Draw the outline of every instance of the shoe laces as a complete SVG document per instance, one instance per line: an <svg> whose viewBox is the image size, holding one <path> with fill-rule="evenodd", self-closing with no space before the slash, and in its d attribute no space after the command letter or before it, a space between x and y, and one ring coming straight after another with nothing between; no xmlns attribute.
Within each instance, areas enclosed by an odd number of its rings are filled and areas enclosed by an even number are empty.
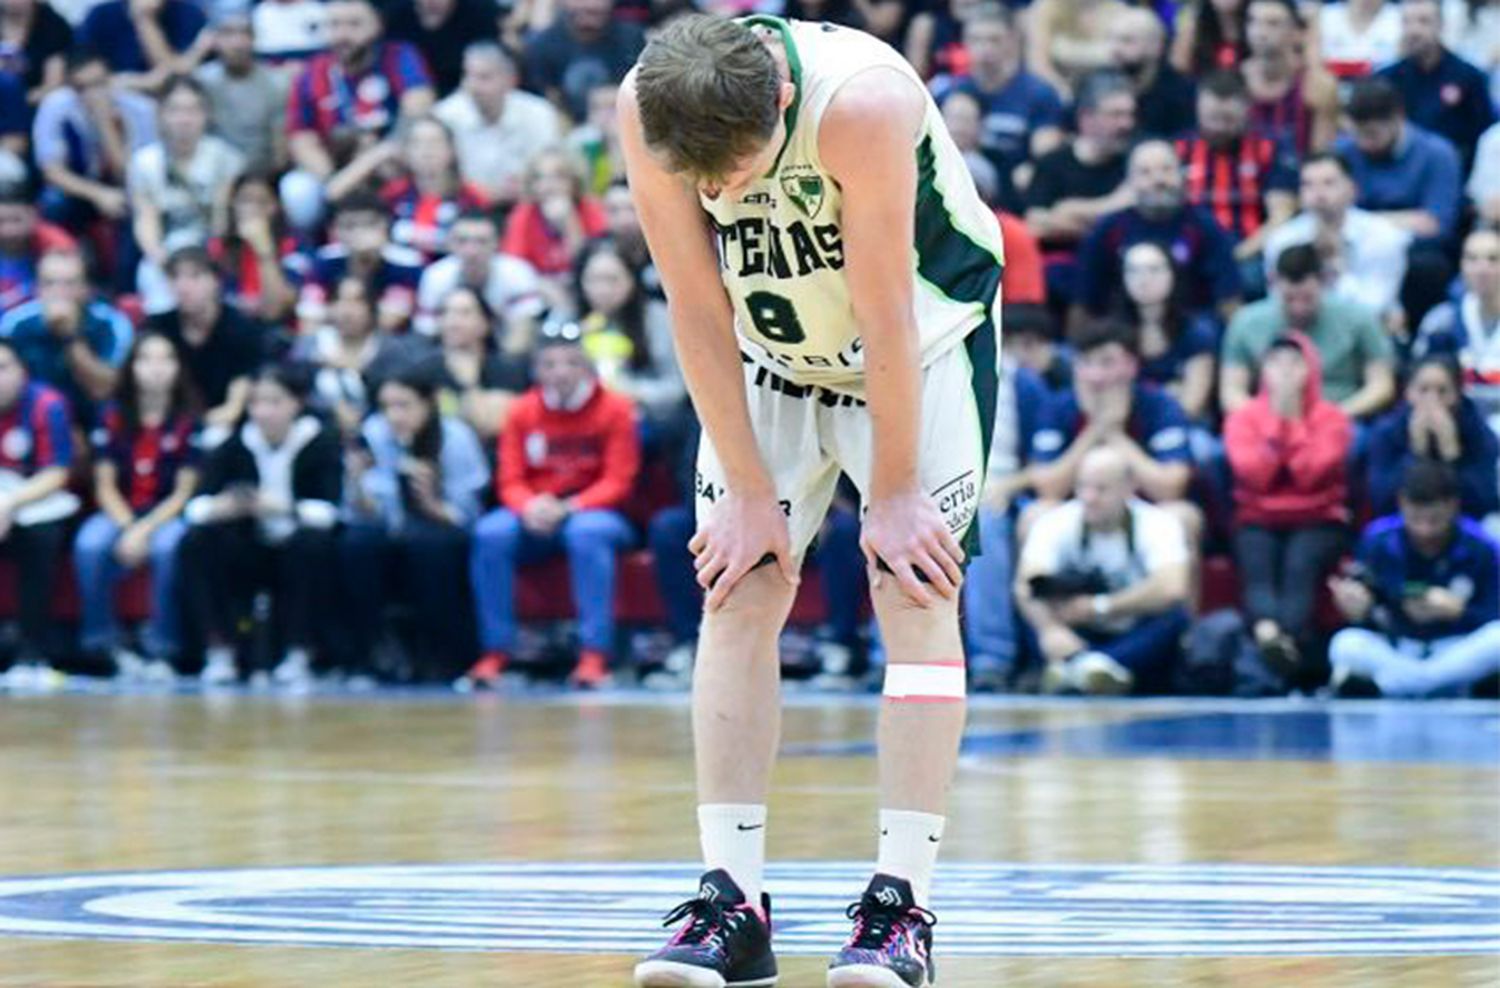
<svg viewBox="0 0 1500 988"><path fill-rule="evenodd" d="M740 912L716 902L701 898L694 898L681 903L665 916L662 925L668 927L689 917L692 921L674 937L674 943L705 947L721 953L725 950L727 936L739 926Z"/></svg>
<svg viewBox="0 0 1500 988"><path fill-rule="evenodd" d="M887 946L899 928L906 922L914 918L922 921L930 927L936 925L936 917L929 911L919 907L894 908L882 905L871 896L865 895L860 901L850 904L845 915L856 923L848 947L856 949L881 950Z"/></svg>

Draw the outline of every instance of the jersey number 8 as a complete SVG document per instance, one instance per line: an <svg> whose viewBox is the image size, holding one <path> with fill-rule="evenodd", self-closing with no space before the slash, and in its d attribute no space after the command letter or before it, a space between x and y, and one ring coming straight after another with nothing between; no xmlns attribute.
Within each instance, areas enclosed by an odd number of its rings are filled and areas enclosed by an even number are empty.
<svg viewBox="0 0 1500 988"><path fill-rule="evenodd" d="M745 304L756 331L767 339L780 344L799 344L807 338L792 302L786 298L768 291L759 290L749 293L745 298Z"/></svg>

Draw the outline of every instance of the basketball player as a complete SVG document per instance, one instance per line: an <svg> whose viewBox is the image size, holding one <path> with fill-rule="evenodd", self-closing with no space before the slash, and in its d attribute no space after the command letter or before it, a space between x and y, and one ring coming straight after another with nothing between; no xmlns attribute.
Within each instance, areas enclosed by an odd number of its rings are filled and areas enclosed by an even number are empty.
<svg viewBox="0 0 1500 988"><path fill-rule="evenodd" d="M769 899L762 892L767 793L780 725L777 638L792 605L801 559L826 514L841 470L860 487L866 508L861 542L871 567L873 600L889 655L879 729L880 829L877 872L850 913L854 931L829 968L829 986L925 986L933 983L929 886L965 714L965 684L957 609L964 551L979 498L993 411L1001 237L930 97L909 65L887 45L854 29L756 16L737 21L695 16L675 21L651 42L621 89L620 125L632 192L670 303L677 353L704 429L696 485L697 532L690 544L707 597L695 671L693 704L700 836L707 870L697 895L667 916L680 930L634 971L638 986L774 985Z"/></svg>

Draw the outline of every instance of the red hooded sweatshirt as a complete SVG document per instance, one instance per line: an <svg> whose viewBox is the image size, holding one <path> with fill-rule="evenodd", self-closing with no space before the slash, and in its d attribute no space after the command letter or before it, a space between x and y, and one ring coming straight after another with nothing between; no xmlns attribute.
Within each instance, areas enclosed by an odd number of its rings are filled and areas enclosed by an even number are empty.
<svg viewBox="0 0 1500 988"><path fill-rule="evenodd" d="M1256 397L1225 419L1224 437L1233 473L1237 523L1289 529L1318 523L1347 521L1347 459L1354 433L1349 418L1337 405L1322 398L1321 360L1315 346L1302 333L1290 334L1309 365L1301 419L1284 419L1272 409L1263 381Z"/></svg>
<svg viewBox="0 0 1500 988"><path fill-rule="evenodd" d="M546 492L561 498L574 497L578 509L617 508L629 494L639 468L640 456L634 404L628 397L607 390L596 382L594 393L578 410L568 411L547 408L539 387L533 387L513 403L498 442L499 460L496 482L500 502L519 514L534 497Z"/></svg>

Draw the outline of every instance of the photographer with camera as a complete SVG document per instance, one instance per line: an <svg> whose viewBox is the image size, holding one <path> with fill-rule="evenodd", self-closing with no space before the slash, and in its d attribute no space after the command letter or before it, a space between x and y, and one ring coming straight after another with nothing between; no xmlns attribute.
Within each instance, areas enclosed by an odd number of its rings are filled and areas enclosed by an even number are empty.
<svg viewBox="0 0 1500 988"><path fill-rule="evenodd" d="M1108 446L1092 449L1081 459L1074 498L1038 516L1022 547L1015 592L1019 610L1036 635L1045 665L1043 684L1046 691L1119 694L1166 679L1180 654L1181 638L1189 623L1188 609L1190 556L1184 526L1170 511L1133 498L1134 483L1128 461L1121 452Z"/></svg>
<svg viewBox="0 0 1500 988"><path fill-rule="evenodd" d="M1338 632L1330 645L1331 683L1338 695L1420 697L1462 694L1477 682L1500 671L1500 549L1475 522L1460 517L1461 487L1451 466L1430 460L1414 460L1406 469L1398 498L1400 514L1375 521L1367 528L1358 549L1356 566L1329 583L1338 607L1355 627Z"/></svg>

